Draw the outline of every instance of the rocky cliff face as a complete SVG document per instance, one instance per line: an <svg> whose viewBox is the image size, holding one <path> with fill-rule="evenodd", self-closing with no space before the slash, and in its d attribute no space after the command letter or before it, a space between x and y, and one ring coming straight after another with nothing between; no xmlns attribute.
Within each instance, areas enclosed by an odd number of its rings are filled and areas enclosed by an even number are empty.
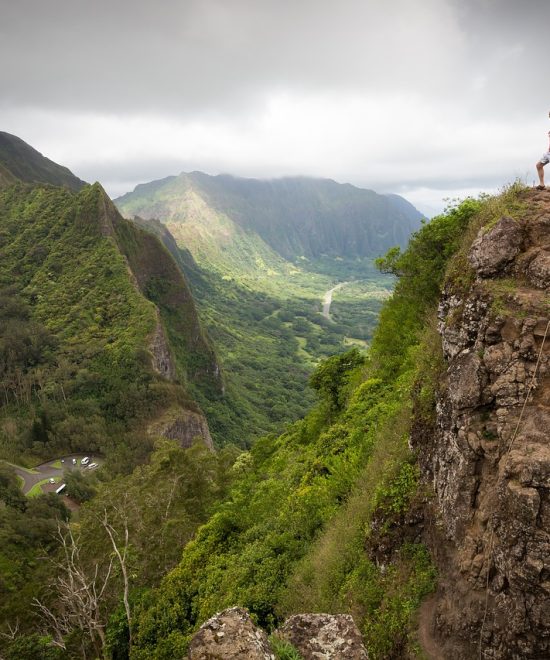
<svg viewBox="0 0 550 660"><path fill-rule="evenodd" d="M482 228L467 257L474 274L470 286L447 285L439 309L440 332L447 371L439 394L435 433L412 437L421 454L425 475L434 484L436 523L430 542L440 570L440 588L424 615L430 617L431 657L534 658L550 657L550 299L547 288L550 283L550 196L546 193L527 192L525 213L520 222L504 217L490 229Z"/></svg>
<svg viewBox="0 0 550 660"><path fill-rule="evenodd" d="M194 411L189 408L185 408L181 406L174 406L163 413L161 417L148 427L148 433L154 437L158 436L177 441L182 447L186 448L191 447L194 442L200 438L209 449L214 449L213 443L206 418L198 409Z"/></svg>

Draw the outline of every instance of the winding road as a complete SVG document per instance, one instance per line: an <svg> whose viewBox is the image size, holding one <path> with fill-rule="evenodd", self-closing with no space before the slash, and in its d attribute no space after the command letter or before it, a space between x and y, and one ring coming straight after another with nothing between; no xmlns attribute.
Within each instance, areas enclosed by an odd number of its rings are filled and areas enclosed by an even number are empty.
<svg viewBox="0 0 550 660"><path fill-rule="evenodd" d="M334 292L350 282L343 282L338 284L334 287L325 293L323 300L323 305L322 314L325 318L329 320L331 319L330 314L330 308L332 301L332 297Z"/></svg>

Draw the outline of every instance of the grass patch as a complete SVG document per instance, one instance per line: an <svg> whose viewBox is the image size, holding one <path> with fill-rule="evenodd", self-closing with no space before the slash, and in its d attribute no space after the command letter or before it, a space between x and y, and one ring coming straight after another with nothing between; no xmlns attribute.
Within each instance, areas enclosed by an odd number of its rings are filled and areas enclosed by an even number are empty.
<svg viewBox="0 0 550 660"><path fill-rule="evenodd" d="M33 498L43 494L42 487L50 482L50 478L47 478L40 481L34 485L26 495L30 498ZM58 483L59 479L54 482Z"/></svg>
<svg viewBox="0 0 550 660"><path fill-rule="evenodd" d="M282 639L274 633L269 638L270 645L275 656L276 660L303 660L303 657L293 645L287 641Z"/></svg>
<svg viewBox="0 0 550 660"><path fill-rule="evenodd" d="M24 472L32 475L39 474L38 470L28 468L5 461L6 463L12 467L20 470Z"/></svg>

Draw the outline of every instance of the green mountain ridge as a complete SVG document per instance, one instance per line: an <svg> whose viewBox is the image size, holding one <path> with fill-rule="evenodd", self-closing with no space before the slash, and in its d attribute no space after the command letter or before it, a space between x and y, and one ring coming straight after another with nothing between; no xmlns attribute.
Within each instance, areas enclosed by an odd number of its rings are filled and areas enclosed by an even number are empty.
<svg viewBox="0 0 550 660"><path fill-rule="evenodd" d="M167 225L179 245L188 248L199 263L220 271L253 273L259 271L267 275L292 272L292 264L302 259L314 259L324 255L341 258L373 258L396 244L404 246L411 232L419 226L422 215L404 199L394 195L387 196L330 180L301 177L270 180L243 179L227 175L210 176L199 171L138 185L134 191L116 199L115 203L126 217L140 216L145 219L157 219Z"/></svg>
<svg viewBox="0 0 550 660"><path fill-rule="evenodd" d="M3 317L1 373L4 393L0 408L0 443L4 457L13 458L29 453L46 457L60 451L115 451L136 430L140 433L167 414L171 419L180 412L182 429L187 415L194 429L201 413L189 390L221 392L223 387L216 356L198 319L193 300L182 274L158 238L123 219L99 184L81 186L78 192L52 185L50 161L40 159L31 147L32 176L44 176L44 183L23 183L10 174L0 192L0 293L4 304ZM19 160L25 149L18 153L16 166L8 163L7 172L26 170ZM206 424L202 422L206 440L210 442ZM114 440L120 434L125 440Z"/></svg>
<svg viewBox="0 0 550 660"><path fill-rule="evenodd" d="M78 192L86 183L74 175L69 169L50 160L19 138L8 133L0 131L0 183L12 183L15 179L30 183L45 183L57 186L62 186Z"/></svg>

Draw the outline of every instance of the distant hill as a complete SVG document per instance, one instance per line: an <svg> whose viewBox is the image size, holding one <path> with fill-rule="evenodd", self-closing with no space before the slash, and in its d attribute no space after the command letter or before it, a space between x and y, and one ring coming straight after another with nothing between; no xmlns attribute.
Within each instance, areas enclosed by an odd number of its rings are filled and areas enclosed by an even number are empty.
<svg viewBox="0 0 550 660"><path fill-rule="evenodd" d="M337 257L375 257L394 245L405 246L410 234L419 227L422 216L408 201L396 195L382 195L347 184L339 184L332 180L301 177L267 180L245 179L226 175L212 176L195 171L136 186L134 191L114 200L125 217L139 216L146 219L157 218L167 225L179 244L187 247L198 261L223 262L235 261L243 268L265 265L276 269L281 267L280 259L293 261L301 257L316 258L322 255Z"/></svg>
<svg viewBox="0 0 550 660"><path fill-rule="evenodd" d="M67 168L57 164L44 156L21 139L8 133L0 131L0 185L11 182L13 178L30 183L45 183L68 188L75 191L80 190L86 183L77 177Z"/></svg>

